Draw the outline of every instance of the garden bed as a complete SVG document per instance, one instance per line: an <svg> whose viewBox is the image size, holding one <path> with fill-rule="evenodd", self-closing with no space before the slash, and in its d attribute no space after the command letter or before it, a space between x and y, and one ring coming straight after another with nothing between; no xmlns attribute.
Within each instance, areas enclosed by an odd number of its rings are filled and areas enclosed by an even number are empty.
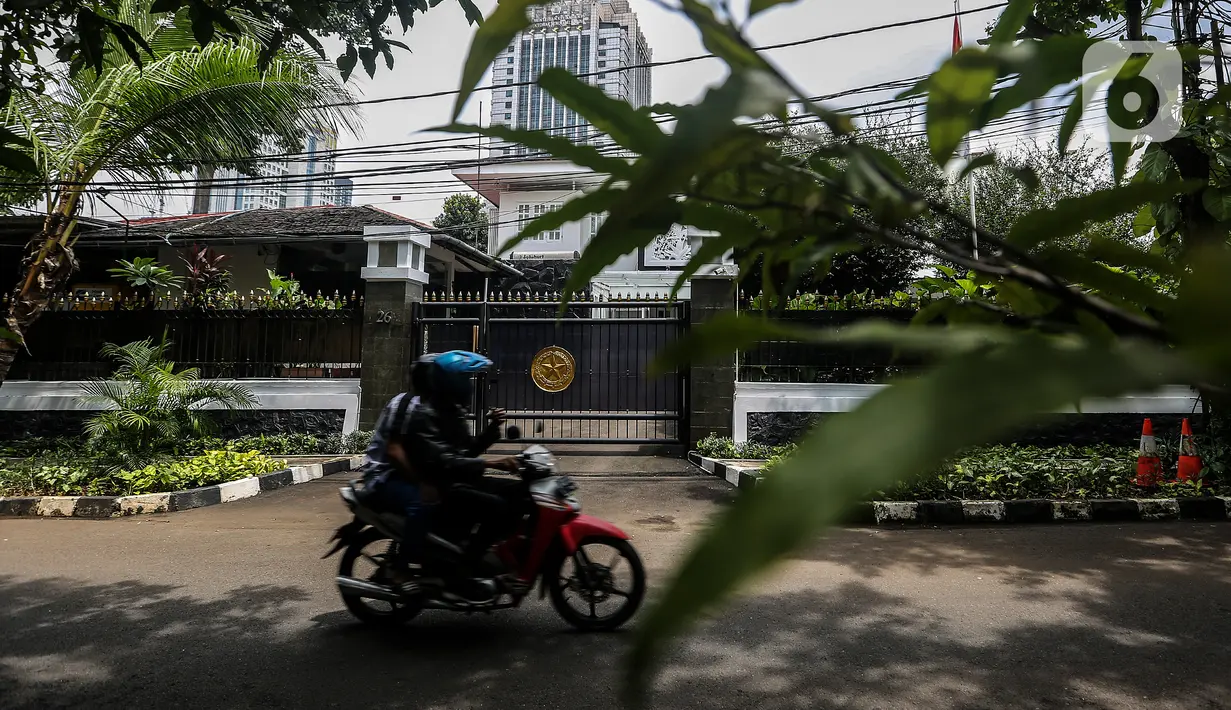
<svg viewBox="0 0 1231 710"><path fill-rule="evenodd" d="M870 495L868 501L854 506L849 521L872 524L902 523L1039 522L1074 520L1231 520L1231 499L1217 463L1208 465L1200 479L1188 482L1169 481L1148 489L1135 485L1136 450L1124 447L1068 447L991 446L964 452L937 470ZM755 444L735 445L728 440L708 436L688 458L697 466L741 489L756 487L774 468L793 453L794 447L769 447ZM1163 451L1164 470L1174 470L1174 452ZM748 460L758 454L761 460Z"/></svg>
<svg viewBox="0 0 1231 710"><path fill-rule="evenodd" d="M328 458L318 463L299 466L291 466L267 473L184 490L132 495L100 496L34 496L0 497L0 516L25 516L111 518L142 514L174 512L234 501L254 496L264 492L317 479L323 476L357 469L363 460L362 456Z"/></svg>

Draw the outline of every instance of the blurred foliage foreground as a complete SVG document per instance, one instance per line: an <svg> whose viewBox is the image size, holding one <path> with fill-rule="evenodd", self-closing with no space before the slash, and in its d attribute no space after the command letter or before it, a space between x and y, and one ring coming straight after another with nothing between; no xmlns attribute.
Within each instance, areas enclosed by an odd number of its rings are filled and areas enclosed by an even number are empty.
<svg viewBox="0 0 1231 710"><path fill-rule="evenodd" d="M850 414L824 422L766 481L727 510L692 551L654 607L641 620L630 663L633 697L647 685L650 667L667 642L742 584L805 543L842 514L850 502L936 467L961 450L996 438L1025 423L1088 397L1111 397L1181 382L1200 388L1209 415L1225 413L1231 366L1231 253L1226 242L1231 209L1228 92L1186 94L1179 135L1161 143L1112 143L1113 186L1026 212L1004 231L976 230L962 213L915 190L892 155L859 141L849 117L816 104L750 45L724 6L683 0L671 8L692 20L708 51L728 64L729 76L694 105L659 105L639 111L558 68L544 70L541 87L614 140L621 154L531 131L456 125L449 130L507 139L610 176L603 184L526 225L524 237L597 213L609 215L574 269L567 287L578 291L604 267L679 223L712 233L684 271L681 281L728 250L751 255L776 273L823 273L835 256L871 244L892 245L971 272L978 285L969 299L944 299L922 311L917 321L944 321L945 327L865 323L835 332L794 328L753 314L711 320L662 357L669 362L724 356L766 338L886 345L936 356L928 372L888 387ZM1080 34L1018 39L1035 3L1015 0L1005 8L986 46L963 48L906 95L926 97L926 127L931 160L949 166L967 135L1012 111L1067 87L1071 99L1057 143L1064 150L1091 98L1089 88L1112 81L1114 86L1139 78L1147 56L1092 74L1082 61L1095 40ZM476 32L465 67L454 119L497 54L527 22L527 0L504 0ZM783 153L780 134L749 124L768 115L787 121L788 106L828 127L811 152ZM1093 236L1079 240L1086 226L1130 212L1154 242L1142 248ZM957 225L979 239L955 238L919 226L921 214ZM992 154L965 163L961 175L996 164ZM774 0L751 0L751 15L780 3ZM1037 180L1025 170L1019 176L1028 186Z"/></svg>

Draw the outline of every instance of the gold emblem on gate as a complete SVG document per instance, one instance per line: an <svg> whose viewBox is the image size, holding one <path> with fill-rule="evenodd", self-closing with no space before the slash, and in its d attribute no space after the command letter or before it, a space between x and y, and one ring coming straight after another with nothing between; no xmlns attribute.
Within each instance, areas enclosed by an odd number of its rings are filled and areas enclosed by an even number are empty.
<svg viewBox="0 0 1231 710"><path fill-rule="evenodd" d="M559 392L565 390L572 382L575 374L576 364L572 355L566 350L557 346L548 346L537 353L533 359L531 366L531 375L534 382L540 389L549 392Z"/></svg>

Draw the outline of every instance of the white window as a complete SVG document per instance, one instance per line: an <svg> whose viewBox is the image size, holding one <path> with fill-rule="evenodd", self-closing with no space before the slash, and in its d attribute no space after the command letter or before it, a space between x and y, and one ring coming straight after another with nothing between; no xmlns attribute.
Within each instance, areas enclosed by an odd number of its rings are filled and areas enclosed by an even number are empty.
<svg viewBox="0 0 1231 710"><path fill-rule="evenodd" d="M589 242L598 232L606 217L606 213L597 213L589 215L587 222L587 234L586 241Z"/></svg>
<svg viewBox="0 0 1231 710"><path fill-rule="evenodd" d="M535 204L522 204L518 206L518 229L520 233L532 220L549 212L557 210L560 205L551 203L537 203ZM537 235L532 238L539 241L562 241L562 232L560 226Z"/></svg>

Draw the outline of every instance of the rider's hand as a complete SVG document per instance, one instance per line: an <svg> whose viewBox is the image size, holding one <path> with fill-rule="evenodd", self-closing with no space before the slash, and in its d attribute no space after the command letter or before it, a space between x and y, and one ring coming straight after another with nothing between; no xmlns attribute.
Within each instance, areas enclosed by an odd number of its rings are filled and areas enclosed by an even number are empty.
<svg viewBox="0 0 1231 710"><path fill-rule="evenodd" d="M501 458L488 460L487 465L493 469L505 471L511 473L516 473L520 469L520 465L516 457L505 457Z"/></svg>
<svg viewBox="0 0 1231 710"><path fill-rule="evenodd" d="M502 408L493 408L487 413L488 425L490 427L498 427L507 421L506 410Z"/></svg>

